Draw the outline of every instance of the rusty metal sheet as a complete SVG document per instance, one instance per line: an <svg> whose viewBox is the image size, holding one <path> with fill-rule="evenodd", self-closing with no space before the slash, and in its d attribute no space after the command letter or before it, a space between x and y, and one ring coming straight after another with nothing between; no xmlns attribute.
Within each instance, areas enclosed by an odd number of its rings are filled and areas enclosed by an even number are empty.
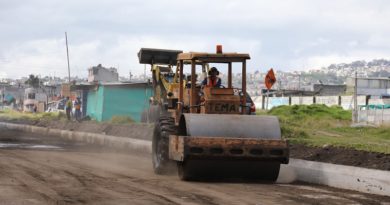
<svg viewBox="0 0 390 205"><path fill-rule="evenodd" d="M225 158L238 159L247 159L265 161L277 161L283 163L288 163L289 155L289 148L287 140L267 140L248 138L224 138L220 137L182 136L170 135L170 159L178 161L183 161L188 158L219 159Z"/></svg>
<svg viewBox="0 0 390 205"><path fill-rule="evenodd" d="M169 158L178 161L183 161L184 159L184 138L176 135L170 135L169 138Z"/></svg>
<svg viewBox="0 0 390 205"><path fill-rule="evenodd" d="M187 137L182 136L185 140L186 145L193 146L227 146L231 147L242 146L258 146L270 148L283 148L288 147L288 144L286 140L267 140L251 138L224 138L223 136L217 137L200 136L192 137Z"/></svg>
<svg viewBox="0 0 390 205"><path fill-rule="evenodd" d="M222 54L210 53L190 52L188 53L180 53L178 56L178 60L198 60L212 62L241 62L245 60L250 59L250 55L249 54L239 53L224 53Z"/></svg>
<svg viewBox="0 0 390 205"><path fill-rule="evenodd" d="M210 87L212 88L208 88L210 89L210 93L213 95L234 95L234 91L233 88L216 88ZM207 89L206 87L205 90Z"/></svg>

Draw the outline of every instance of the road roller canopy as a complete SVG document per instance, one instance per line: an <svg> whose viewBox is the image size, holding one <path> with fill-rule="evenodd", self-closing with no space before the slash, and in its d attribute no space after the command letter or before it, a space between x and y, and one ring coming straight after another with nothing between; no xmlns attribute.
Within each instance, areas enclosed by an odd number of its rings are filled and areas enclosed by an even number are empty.
<svg viewBox="0 0 390 205"><path fill-rule="evenodd" d="M184 80L183 78L183 74L184 65L191 65L191 75L190 83L191 93L196 93L196 83L197 81L196 76L197 70L196 72L197 65L201 64L204 73L206 66L208 70L208 63L219 63L228 65L227 78L227 86L219 89L233 89L232 77L233 63L241 64L241 80L242 84L241 87L242 93L246 93L246 61L250 59L250 55L243 53L223 53L221 45L217 45L216 53L195 52L179 53L177 57L178 65L176 73L178 73L179 79L179 85L183 85ZM191 113L195 112L196 100L196 95L190 95L190 111ZM179 102L182 103L184 99L184 90L183 86L180 86L179 95ZM242 103L244 105L246 104L246 100L247 99L243 98ZM242 109L242 114L245 114L244 109Z"/></svg>
<svg viewBox="0 0 390 205"><path fill-rule="evenodd" d="M251 58L249 54L237 53L209 53L193 52L189 52L187 53L179 53L177 59L178 60L188 61L192 60L205 62L210 63L223 63L238 62L242 62Z"/></svg>

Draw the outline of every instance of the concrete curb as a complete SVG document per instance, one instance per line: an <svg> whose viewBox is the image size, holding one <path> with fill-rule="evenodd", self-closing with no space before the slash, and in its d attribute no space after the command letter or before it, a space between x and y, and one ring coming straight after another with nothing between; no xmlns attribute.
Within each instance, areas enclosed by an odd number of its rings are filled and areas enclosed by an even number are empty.
<svg viewBox="0 0 390 205"><path fill-rule="evenodd" d="M126 150L133 151L139 153L147 154L151 154L152 150L151 149L151 142L146 140L136 139L124 137L120 137L100 134L83 132L72 131L56 129L27 125L0 122L0 128L5 128L13 130L17 130L34 133L57 136L67 139L82 142L121 149Z"/></svg>
<svg viewBox="0 0 390 205"><path fill-rule="evenodd" d="M361 192L386 196L390 196L390 172L386 171L341 165L296 159L290 159L289 165L282 165L279 176L278 182L283 183L295 181L295 180L315 184L327 185L327 186L357 191Z"/></svg>
<svg viewBox="0 0 390 205"><path fill-rule="evenodd" d="M290 163L287 165L282 165L277 182L282 183L290 183L294 181L299 181L330 186L333 187L386 196L390 196L390 172L386 171L363 168L325 163L295 159L290 159ZM7 128L13 130L17 130L48 135L60 136L67 139L105 146L132 151L145 154L151 154L151 141L121 137L112 136L92 133L71 131L47 128L34 126L0 122L0 128Z"/></svg>

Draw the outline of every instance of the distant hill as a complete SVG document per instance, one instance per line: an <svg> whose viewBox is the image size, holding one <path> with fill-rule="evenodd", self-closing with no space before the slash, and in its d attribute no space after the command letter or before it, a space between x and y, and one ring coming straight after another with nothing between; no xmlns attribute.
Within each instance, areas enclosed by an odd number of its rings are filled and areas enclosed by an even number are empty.
<svg viewBox="0 0 390 205"><path fill-rule="evenodd" d="M363 77L390 77L390 60L380 59L376 59L368 62L364 61L355 61L351 63L332 64L327 67L322 68L317 70L311 70L302 72L301 74L307 81L311 81L312 83L321 82L328 84L341 84L345 82L347 77L353 77L356 71L358 72L358 76Z"/></svg>
<svg viewBox="0 0 390 205"><path fill-rule="evenodd" d="M320 70L325 72L332 73L336 73L340 75L343 75L347 77L355 73L353 72L358 71L358 75L368 77L390 77L390 62L389 60L381 59L376 59L368 62L364 61L355 61L349 64L345 63L336 64L332 64L325 68L321 68Z"/></svg>
<svg viewBox="0 0 390 205"><path fill-rule="evenodd" d="M282 71L278 70L276 71L277 83L274 88L277 89L304 90L312 90L314 84L326 84L335 85L346 84L347 78L356 76L355 75L356 70L359 77L390 77L390 60L380 59L376 59L368 62L364 61L356 61L349 63L332 64L326 67L319 69L314 69L306 71ZM254 73L248 75L248 88L251 92L256 94L260 88L264 88L264 83L263 81L265 74L259 71L255 71ZM236 80L235 83L240 84L240 81Z"/></svg>

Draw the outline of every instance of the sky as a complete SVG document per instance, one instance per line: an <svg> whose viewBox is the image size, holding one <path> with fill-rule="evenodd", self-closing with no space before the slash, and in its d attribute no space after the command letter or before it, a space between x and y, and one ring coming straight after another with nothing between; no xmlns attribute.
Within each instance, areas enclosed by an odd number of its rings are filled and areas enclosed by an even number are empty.
<svg viewBox="0 0 390 205"><path fill-rule="evenodd" d="M9 1L0 0L0 78L18 78L32 74L44 76L67 76L67 68L65 38L65 31L68 35L71 76L87 77L87 68L100 64L106 67L117 67L120 76L128 76L129 72L140 74L144 72L144 66L138 63L137 53L141 47L175 49L186 51L214 52L217 44L223 45L224 52L233 52L250 53L251 59L248 63L248 71L259 70L263 72L271 68L286 71L316 69L335 63L349 63L356 60L389 59L390 53L390 3L385 0L275 0L271 1L259 0L136 0L65 0L30 0L26 1L18 0Z"/></svg>

